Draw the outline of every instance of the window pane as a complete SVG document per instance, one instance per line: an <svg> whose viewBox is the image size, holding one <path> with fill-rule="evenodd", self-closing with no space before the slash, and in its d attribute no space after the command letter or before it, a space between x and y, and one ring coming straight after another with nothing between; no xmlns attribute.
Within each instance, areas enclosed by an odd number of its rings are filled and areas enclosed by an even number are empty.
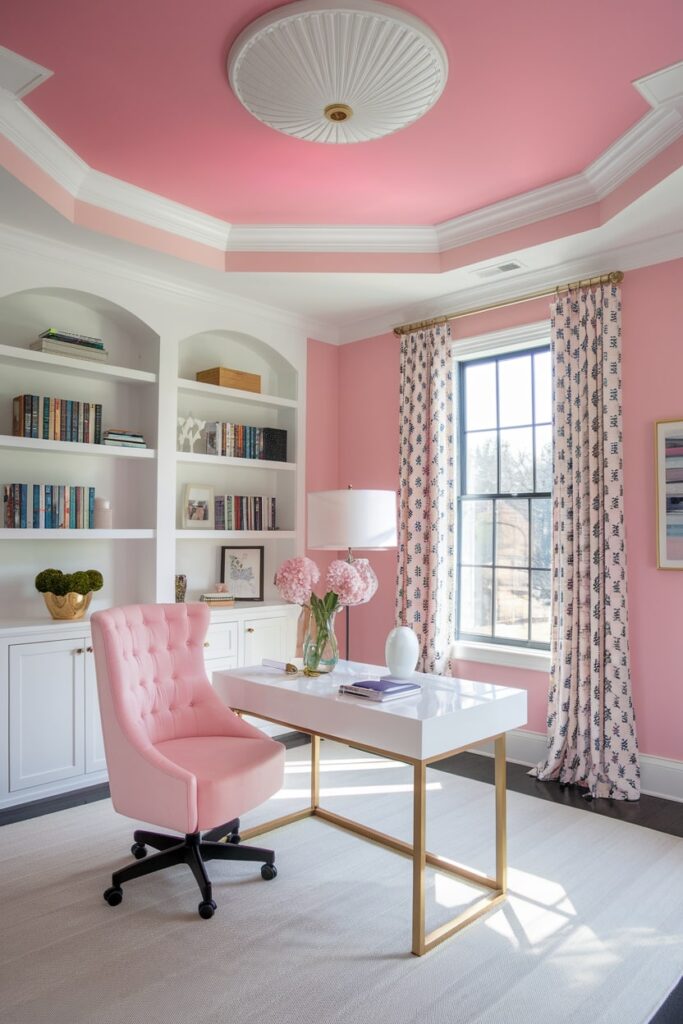
<svg viewBox="0 0 683 1024"><path fill-rule="evenodd" d="M550 492L552 488L552 427L549 425L536 428L536 492Z"/></svg>
<svg viewBox="0 0 683 1024"><path fill-rule="evenodd" d="M534 386L535 408L535 423L549 423L552 419L552 396L551 363L550 351L545 351L534 354Z"/></svg>
<svg viewBox="0 0 683 1024"><path fill-rule="evenodd" d="M502 427L531 424L533 422L531 392L531 358L528 354L521 357L500 360L498 366L499 380L499 426Z"/></svg>
<svg viewBox="0 0 683 1024"><path fill-rule="evenodd" d="M491 636L492 630L491 620L492 616L492 570L488 568L472 568L462 567L460 577L460 628L463 633L479 634Z"/></svg>
<svg viewBox="0 0 683 1024"><path fill-rule="evenodd" d="M511 566L528 566L529 539L528 504L527 499L519 500L501 500L496 501L496 565Z"/></svg>
<svg viewBox="0 0 683 1024"><path fill-rule="evenodd" d="M533 571L531 592L532 606L531 640L538 643L550 643L551 604L551 575L549 571Z"/></svg>
<svg viewBox="0 0 683 1024"><path fill-rule="evenodd" d="M466 493L472 494L485 493L495 493L497 489L497 440L495 431L489 431L465 435L466 453Z"/></svg>
<svg viewBox="0 0 683 1024"><path fill-rule="evenodd" d="M496 574L496 605L495 636L502 638L506 638L524 641L528 641L528 597L529 575L527 571L516 569L497 569Z"/></svg>
<svg viewBox="0 0 683 1024"><path fill-rule="evenodd" d="M500 430L501 460L500 485L501 493L518 493L531 492L533 488L533 465L532 428Z"/></svg>
<svg viewBox="0 0 683 1024"><path fill-rule="evenodd" d="M461 505L461 562L465 564L488 565L492 564L493 534L492 522L493 518L493 501L463 501Z"/></svg>
<svg viewBox="0 0 683 1024"><path fill-rule="evenodd" d="M465 430L491 429L497 427L496 414L496 385L495 366L494 362L465 365Z"/></svg>
<svg viewBox="0 0 683 1024"><path fill-rule="evenodd" d="M531 565L535 568L551 568L551 499L534 499L532 503L531 544Z"/></svg>

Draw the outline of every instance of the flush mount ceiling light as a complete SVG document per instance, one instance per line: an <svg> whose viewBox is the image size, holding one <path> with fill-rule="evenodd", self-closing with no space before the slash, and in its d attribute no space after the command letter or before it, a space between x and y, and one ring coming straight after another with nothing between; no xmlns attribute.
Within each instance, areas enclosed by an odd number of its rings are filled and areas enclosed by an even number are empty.
<svg viewBox="0 0 683 1024"><path fill-rule="evenodd" d="M273 10L247 27L234 42L228 57L228 74L232 90L244 106L260 121L279 131L311 142L334 143L360 142L383 137L412 123L425 114L439 98L448 76L447 54L437 36L417 18L397 8L371 0L303 0Z"/></svg>

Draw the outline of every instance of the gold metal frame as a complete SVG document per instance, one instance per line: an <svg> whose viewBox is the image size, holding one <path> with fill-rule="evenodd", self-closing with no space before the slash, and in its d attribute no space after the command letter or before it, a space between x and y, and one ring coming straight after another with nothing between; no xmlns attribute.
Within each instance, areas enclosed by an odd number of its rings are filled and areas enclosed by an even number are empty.
<svg viewBox="0 0 683 1024"><path fill-rule="evenodd" d="M683 560L676 564L661 564L666 553L662 551L662 542L661 538L662 528L661 520L663 503L664 507L664 516L666 516L666 497L661 488L660 455L659 437L660 427L673 424L680 424L683 431L683 416L674 419L656 420L654 427L655 467L656 513L657 567L662 570L675 571L683 570ZM666 524L664 524L664 532L666 535Z"/></svg>
<svg viewBox="0 0 683 1024"><path fill-rule="evenodd" d="M286 723L258 714L260 718L306 733L311 737L311 779L310 802L307 807L242 831L242 839L247 840L307 817L313 816L412 859L412 954L421 956L505 900L507 887L506 788L505 734L481 739L481 744L493 738L495 742L495 833L496 867L495 877L490 877L442 856L429 852L426 847L426 768L463 750L459 748L427 759L415 759L355 742L353 748L387 757L413 766L413 842L409 843L326 809L320 806L320 737L348 744L348 740L341 737L311 732L291 723ZM425 928L425 873L427 865L451 874L488 891L482 897L455 917L427 934ZM234 709L239 714L255 714L248 711Z"/></svg>

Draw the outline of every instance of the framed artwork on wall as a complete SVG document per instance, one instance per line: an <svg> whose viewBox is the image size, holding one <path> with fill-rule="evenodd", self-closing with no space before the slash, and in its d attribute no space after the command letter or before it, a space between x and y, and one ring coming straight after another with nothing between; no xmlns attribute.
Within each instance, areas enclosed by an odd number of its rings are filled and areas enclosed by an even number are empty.
<svg viewBox="0 0 683 1024"><path fill-rule="evenodd" d="M221 582L227 585L227 589L230 595L238 600L251 601L263 601L264 585L264 546L223 546L221 550Z"/></svg>
<svg viewBox="0 0 683 1024"><path fill-rule="evenodd" d="M187 529L206 529L213 530L215 521L214 512L214 490L210 485L190 484L184 488L182 510L182 528Z"/></svg>
<svg viewBox="0 0 683 1024"><path fill-rule="evenodd" d="M655 425L655 459L657 484L657 563L659 568L668 569L683 569L683 419L673 420L657 421Z"/></svg>

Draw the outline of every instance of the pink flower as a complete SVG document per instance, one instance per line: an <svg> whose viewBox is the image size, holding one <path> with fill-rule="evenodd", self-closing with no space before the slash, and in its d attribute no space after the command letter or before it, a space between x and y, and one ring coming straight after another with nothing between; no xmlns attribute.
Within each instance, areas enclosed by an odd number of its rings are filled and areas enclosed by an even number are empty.
<svg viewBox="0 0 683 1024"><path fill-rule="evenodd" d="M305 605L309 603L313 588L320 578L320 573L318 568L312 560L306 557L298 557L284 561L275 575L275 584L284 600L296 604Z"/></svg>
<svg viewBox="0 0 683 1024"><path fill-rule="evenodd" d="M327 589L336 593L341 605L355 606L369 601L377 589L377 579L366 558L351 562L336 560L331 563L328 570L326 579Z"/></svg>

